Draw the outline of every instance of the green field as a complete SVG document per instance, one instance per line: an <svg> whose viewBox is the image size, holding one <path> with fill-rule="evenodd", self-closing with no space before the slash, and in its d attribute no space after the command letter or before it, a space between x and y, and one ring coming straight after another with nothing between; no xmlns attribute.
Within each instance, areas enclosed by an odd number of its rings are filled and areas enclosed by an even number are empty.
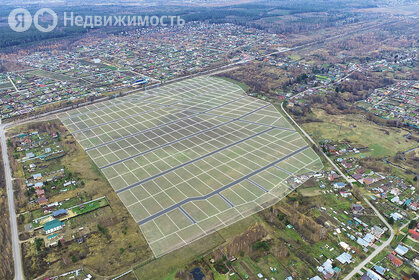
<svg viewBox="0 0 419 280"><path fill-rule="evenodd" d="M313 137L316 141L323 140L332 140L336 142L343 141L349 141L354 145L361 147L369 147L368 151L359 155L378 157L394 156L399 151L405 151L418 145L413 141L406 140L403 136L408 133L401 129L386 127L382 127L366 120L360 115L328 115L324 110L314 110L314 116L323 122L311 122L302 124L303 129L308 133L312 133Z"/></svg>

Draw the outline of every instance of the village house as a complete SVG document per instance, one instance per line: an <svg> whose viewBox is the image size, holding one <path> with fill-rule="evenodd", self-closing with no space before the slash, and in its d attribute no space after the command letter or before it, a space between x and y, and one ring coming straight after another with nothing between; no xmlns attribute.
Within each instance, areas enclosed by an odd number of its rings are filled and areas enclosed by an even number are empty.
<svg viewBox="0 0 419 280"><path fill-rule="evenodd" d="M40 206L45 205L46 205L48 201L46 197L44 196L40 197L37 199L37 201Z"/></svg>
<svg viewBox="0 0 419 280"><path fill-rule="evenodd" d="M402 265L403 263L403 261L401 260L392 253L391 253L386 257L394 266L398 267Z"/></svg>
<svg viewBox="0 0 419 280"><path fill-rule="evenodd" d="M411 237L417 241L419 241L419 232L417 232L417 231L413 229L409 229L409 233Z"/></svg>
<svg viewBox="0 0 419 280"><path fill-rule="evenodd" d="M50 221L45 224L44 223L43 229L45 234L50 234L57 231L62 229L63 227L63 223L58 220L54 220Z"/></svg>
<svg viewBox="0 0 419 280"><path fill-rule="evenodd" d="M68 211L65 209L61 209L54 211L52 214L53 218L57 219L65 216L68 215Z"/></svg>

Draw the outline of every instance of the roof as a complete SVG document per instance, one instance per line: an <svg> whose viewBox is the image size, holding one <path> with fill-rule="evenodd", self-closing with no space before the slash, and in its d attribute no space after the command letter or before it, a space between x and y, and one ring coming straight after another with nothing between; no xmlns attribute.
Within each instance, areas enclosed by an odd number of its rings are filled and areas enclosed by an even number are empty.
<svg viewBox="0 0 419 280"><path fill-rule="evenodd" d="M367 233L363 239L369 243L372 243L375 239L374 235L370 234L372 233Z"/></svg>
<svg viewBox="0 0 419 280"><path fill-rule="evenodd" d="M380 227L375 225L374 227L373 225L372 232L373 234L378 237L381 237L382 233L383 235L385 231L384 229Z"/></svg>
<svg viewBox="0 0 419 280"><path fill-rule="evenodd" d="M364 247L368 247L369 245L369 243L362 238L358 237L357 242L358 244Z"/></svg>
<svg viewBox="0 0 419 280"><path fill-rule="evenodd" d="M339 256L336 258L339 262L343 264L350 263L352 258L352 256L348 253L344 252L346 253L343 253Z"/></svg>
<svg viewBox="0 0 419 280"><path fill-rule="evenodd" d="M344 249L346 250L351 247L346 243L342 241L338 244Z"/></svg>
<svg viewBox="0 0 419 280"><path fill-rule="evenodd" d="M403 264L403 261L402 261L394 255L391 252L387 257L388 260L392 262L392 264L396 266L397 267Z"/></svg>
<svg viewBox="0 0 419 280"><path fill-rule="evenodd" d="M419 233L413 229L409 229L409 235L410 233L412 237L416 239L419 239Z"/></svg>
<svg viewBox="0 0 419 280"><path fill-rule="evenodd" d="M396 257L396 259L395 257L392 261L393 265L397 266L397 267L402 265L403 263L403 261Z"/></svg>
<svg viewBox="0 0 419 280"><path fill-rule="evenodd" d="M404 217L398 213L391 213L390 215L393 219L397 221L398 220Z"/></svg>
<svg viewBox="0 0 419 280"><path fill-rule="evenodd" d="M57 234L53 234L51 235L50 235L46 238L49 240L54 238L58 236Z"/></svg>
<svg viewBox="0 0 419 280"><path fill-rule="evenodd" d="M408 252L409 250L408 248L404 246L399 244L396 248L395 251L398 254L402 256Z"/></svg>
<svg viewBox="0 0 419 280"><path fill-rule="evenodd" d="M367 184L372 184L374 181L374 179L370 177L368 177L364 179L364 183Z"/></svg>
<svg viewBox="0 0 419 280"><path fill-rule="evenodd" d="M376 272L382 275L384 275L384 274L386 270L384 267L378 265L374 265L374 268Z"/></svg>
<svg viewBox="0 0 419 280"><path fill-rule="evenodd" d="M44 231L47 231L52 229L58 227L62 226L62 222L58 220L54 220L47 222L43 227Z"/></svg>
<svg viewBox="0 0 419 280"><path fill-rule="evenodd" d="M366 273L365 275L366 275L370 278L366 278L366 279L377 280L381 280L382 278L382 277L373 271L369 269Z"/></svg>
<svg viewBox="0 0 419 280"><path fill-rule="evenodd" d="M62 215L67 215L68 213L66 209L60 209L58 210L57 210L52 213L53 217L59 216Z"/></svg>

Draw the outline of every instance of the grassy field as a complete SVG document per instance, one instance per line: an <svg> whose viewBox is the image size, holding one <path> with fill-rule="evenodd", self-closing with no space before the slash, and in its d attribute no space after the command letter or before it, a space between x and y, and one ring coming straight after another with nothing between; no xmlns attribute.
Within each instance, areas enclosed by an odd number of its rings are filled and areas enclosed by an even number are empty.
<svg viewBox="0 0 419 280"><path fill-rule="evenodd" d="M404 151L416 146L418 144L413 141L406 140L403 136L407 134L405 130L387 127L381 127L371 122L366 120L360 115L328 115L324 110L314 110L313 112L316 118L322 120L322 122L315 122L302 124L303 129L308 133L312 133L313 137L316 141L321 140L345 141L349 141L355 145L363 147L369 147L368 152L362 153L362 155L376 157L394 156L399 151Z"/></svg>

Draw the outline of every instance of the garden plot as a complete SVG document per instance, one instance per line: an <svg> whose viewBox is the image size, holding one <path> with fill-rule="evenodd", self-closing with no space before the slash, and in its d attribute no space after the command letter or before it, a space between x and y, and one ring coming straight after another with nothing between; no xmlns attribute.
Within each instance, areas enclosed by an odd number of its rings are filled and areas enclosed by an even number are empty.
<svg viewBox="0 0 419 280"><path fill-rule="evenodd" d="M239 86L221 79L209 77L199 77L156 88L143 92L94 105L63 114L60 119L72 133L106 177L141 229L155 255L160 256L183 246L208 234L273 205L294 189L285 182L290 178L303 174L316 172L323 167L321 161L303 139L272 105L247 96Z"/></svg>

